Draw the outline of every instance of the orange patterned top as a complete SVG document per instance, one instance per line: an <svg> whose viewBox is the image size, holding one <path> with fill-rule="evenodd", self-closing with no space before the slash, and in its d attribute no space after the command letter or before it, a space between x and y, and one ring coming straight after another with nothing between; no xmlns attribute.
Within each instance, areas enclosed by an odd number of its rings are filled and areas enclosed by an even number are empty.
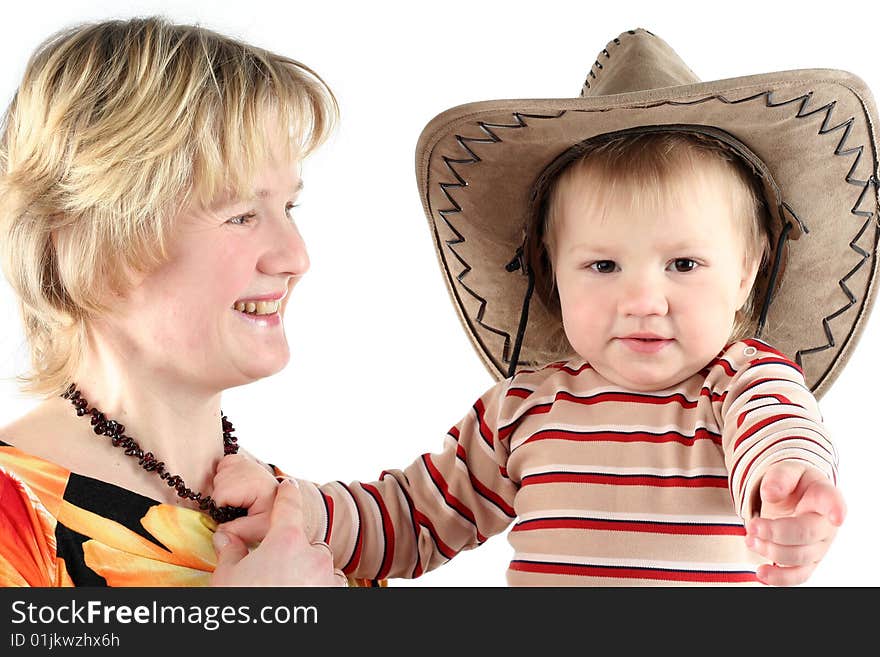
<svg viewBox="0 0 880 657"><path fill-rule="evenodd" d="M160 586L183 587L208 585L216 560L211 540L216 524L210 517L196 510L167 505L115 485L71 472L49 461L27 454L0 440L0 586L62 587L71 586L155 587ZM352 586L372 586L385 584L366 580L350 580Z"/></svg>

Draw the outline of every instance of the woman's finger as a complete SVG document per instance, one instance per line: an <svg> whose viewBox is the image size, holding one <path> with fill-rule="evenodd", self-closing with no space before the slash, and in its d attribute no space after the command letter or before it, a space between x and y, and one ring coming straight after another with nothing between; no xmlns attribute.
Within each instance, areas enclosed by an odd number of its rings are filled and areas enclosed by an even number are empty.
<svg viewBox="0 0 880 657"><path fill-rule="evenodd" d="M277 541L287 544L300 545L308 543L305 533L305 524L301 494L297 483L290 479L286 479L278 485L272 509L269 515L269 527L263 542L264 544Z"/></svg>
<svg viewBox="0 0 880 657"><path fill-rule="evenodd" d="M214 585L223 585L230 570L249 554L249 550L242 540L236 536L222 531L216 531L212 538L212 543L217 556L217 562L212 579Z"/></svg>

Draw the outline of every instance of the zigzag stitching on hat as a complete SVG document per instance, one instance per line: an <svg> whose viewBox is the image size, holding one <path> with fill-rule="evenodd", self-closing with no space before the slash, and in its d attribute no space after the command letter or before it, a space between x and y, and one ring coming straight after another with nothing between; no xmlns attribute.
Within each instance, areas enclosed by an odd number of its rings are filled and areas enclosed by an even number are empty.
<svg viewBox="0 0 880 657"><path fill-rule="evenodd" d="M838 283L841 288L849 299L850 303L842 307L822 320L823 328L828 344L804 350L798 350L795 356L797 362L800 366L803 355L822 351L835 346L834 337L830 327L830 320L832 320L854 305L858 301L846 285L845 282L860 269L870 254L859 247L856 243L871 223L870 218L863 226L856 236L849 244L852 249L863 256L861 261L842 278Z"/></svg>
<svg viewBox="0 0 880 657"><path fill-rule="evenodd" d="M846 178L847 182L854 185L866 186L869 181L860 180L853 177L853 173L857 168L863 154L864 146L860 145L843 151L843 147L850 135L855 119L853 117L833 127L828 127L830 120L832 111L836 105L837 101L833 101L817 110L802 114L800 110L796 118L803 118L811 115L826 109L826 116L820 129L818 134L823 135L844 128L844 134L841 138L835 150L835 155L847 155L853 153L857 154L849 171ZM854 208L860 203L864 193L853 207ZM805 100L802 108L807 104Z"/></svg>
<svg viewBox="0 0 880 657"><path fill-rule="evenodd" d="M867 180L857 179L854 175L864 153L864 145L845 148L856 119L852 117L834 126L831 126L832 115L838 101L832 101L816 109L805 111L813 95L812 91L803 96L796 118L804 118L825 111L825 116L819 129L818 135L828 134L843 128L843 133L834 151L836 156L856 155L844 180L849 184L862 187L861 193L850 211L852 215L866 217L865 221L855 236L849 243L849 247L862 258L838 283L849 302L822 319L823 330L827 341L826 344L807 349L798 350L795 355L796 362L801 366L803 356L824 351L837 345L829 322L834 319L856 304L858 300L845 283L858 272L870 258L870 253L859 247L857 243L871 223L874 216L874 212L858 210L871 184L871 177Z"/></svg>
<svg viewBox="0 0 880 657"><path fill-rule="evenodd" d="M468 183L458 172L454 165L467 165L482 162L481 158L469 147L467 143L479 143L492 144L502 142L501 138L492 129L517 129L529 126L524 119L552 119L561 117L566 111L562 111L554 115L536 115L513 112L515 123L509 124L477 122L478 128L487 134L486 138L455 136L456 141L469 157L465 159L442 157L444 163L457 182L439 182L439 186L452 207L438 210L439 214L448 228L454 233L455 238L443 241L464 269L455 277L460 286L480 303L475 319L478 324L488 331L503 338L502 358L505 363L509 363L510 341L510 334L489 325L483 322L487 301L468 286L463 279L472 269L453 247L464 242L465 238L450 222L446 215L461 213L461 207L451 194L450 189L466 187Z"/></svg>

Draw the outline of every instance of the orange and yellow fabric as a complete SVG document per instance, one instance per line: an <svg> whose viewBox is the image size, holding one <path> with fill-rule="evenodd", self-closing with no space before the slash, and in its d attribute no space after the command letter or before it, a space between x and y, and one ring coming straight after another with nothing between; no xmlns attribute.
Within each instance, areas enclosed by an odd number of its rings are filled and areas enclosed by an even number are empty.
<svg viewBox="0 0 880 657"><path fill-rule="evenodd" d="M184 587L208 585L216 560L211 540L216 524L210 517L196 510L167 505L115 485L71 472L53 463L25 453L0 440L0 586L60 587L71 586L153 587L161 586ZM350 580L352 586L383 586L385 582Z"/></svg>

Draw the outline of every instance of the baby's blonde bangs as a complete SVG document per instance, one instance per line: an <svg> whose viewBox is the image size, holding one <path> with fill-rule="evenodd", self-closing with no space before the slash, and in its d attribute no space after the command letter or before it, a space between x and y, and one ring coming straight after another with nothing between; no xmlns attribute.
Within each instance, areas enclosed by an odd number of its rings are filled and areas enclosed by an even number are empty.
<svg viewBox="0 0 880 657"><path fill-rule="evenodd" d="M173 24L159 16L83 25L59 32L39 46L29 61L23 79L3 119L0 153L0 231L3 268L20 301L34 371L21 379L31 392L58 393L72 374L88 320L108 311L107 291L124 291L133 272L147 272L166 258L166 245L173 218L191 203L206 205L222 194L250 194L249 183L268 157L304 158L330 135L339 113L333 93L316 73L301 63L197 26Z"/></svg>

